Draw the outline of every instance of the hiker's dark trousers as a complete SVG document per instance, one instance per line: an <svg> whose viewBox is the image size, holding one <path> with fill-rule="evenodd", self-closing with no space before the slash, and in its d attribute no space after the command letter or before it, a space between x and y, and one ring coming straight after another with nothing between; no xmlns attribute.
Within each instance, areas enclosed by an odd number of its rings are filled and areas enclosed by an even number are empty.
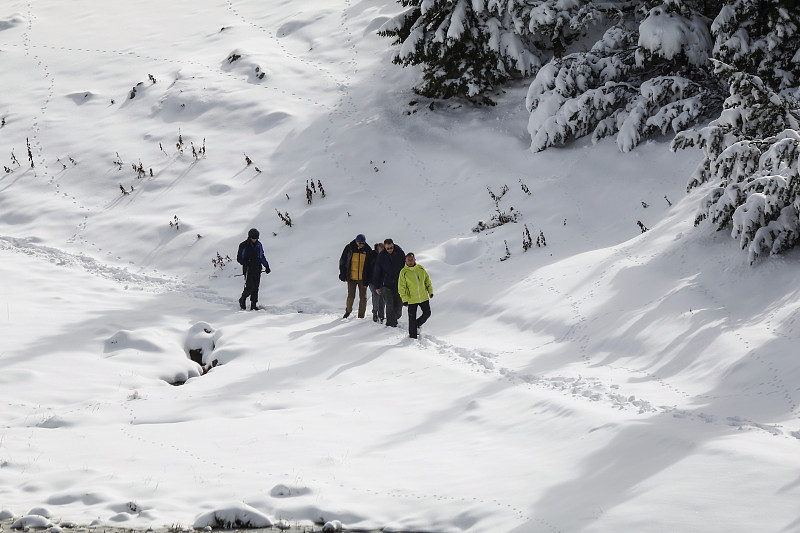
<svg viewBox="0 0 800 533"><path fill-rule="evenodd" d="M422 326L428 319L431 315L430 300L415 304L408 304L409 334L411 338L418 338L418 328ZM422 314L418 319L417 314L417 307L422 308Z"/></svg>
<svg viewBox="0 0 800 533"><path fill-rule="evenodd" d="M248 268L244 267L245 284L241 299L244 301L249 297L251 299L251 303L254 304L258 301L258 297L261 273L260 265L258 268L252 267Z"/></svg>

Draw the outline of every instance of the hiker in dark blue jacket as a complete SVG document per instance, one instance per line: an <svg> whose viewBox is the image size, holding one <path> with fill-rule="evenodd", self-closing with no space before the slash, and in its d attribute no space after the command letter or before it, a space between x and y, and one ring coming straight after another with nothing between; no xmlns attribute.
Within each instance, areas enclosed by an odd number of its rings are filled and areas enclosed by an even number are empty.
<svg viewBox="0 0 800 533"><path fill-rule="evenodd" d="M249 296L251 303L251 310L257 310L258 295L261 275L263 266L268 275L270 272L270 268L265 256L262 245L259 240L259 231L253 227L248 233L248 239L240 243L237 255L237 261L242 265L245 282L244 290L239 300L240 308L246 310L246 300Z"/></svg>
<svg viewBox="0 0 800 533"><path fill-rule="evenodd" d="M398 320L402 315L403 302L398 291L398 275L405 265L405 253L399 246L395 245L392 239L387 238L384 242L384 250L377 255L372 281L380 287L377 291L384 299L386 307L386 326L397 327Z"/></svg>

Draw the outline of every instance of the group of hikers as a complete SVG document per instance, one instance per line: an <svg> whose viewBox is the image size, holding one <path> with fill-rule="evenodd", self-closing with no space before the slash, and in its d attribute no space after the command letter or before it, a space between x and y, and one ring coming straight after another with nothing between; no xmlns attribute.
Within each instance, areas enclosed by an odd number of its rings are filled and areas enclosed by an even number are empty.
<svg viewBox="0 0 800 533"><path fill-rule="evenodd" d="M414 253L406 253L389 238L370 247L363 234L358 234L355 239L345 246L339 261L339 279L347 284L348 288L344 318L351 316L357 292L359 299L357 318L366 318L367 288L371 291L373 321L384 323L389 327L397 327L404 307L408 307L409 337L418 339L419 329L431 317L430 299L434 296L431 281L426 269L416 262ZM251 309L256 311L261 272L270 273L270 268L259 239L259 231L253 227L248 233L248 238L239 245L237 260L242 266L245 280L244 290L239 300L240 308L246 310L246 300L250 297ZM416 315L421 308L422 315Z"/></svg>
<svg viewBox="0 0 800 533"><path fill-rule="evenodd" d="M431 317L430 298L434 297L430 278L423 266L417 263L413 253L406 253L389 238L371 248L366 243L366 237L360 234L344 248L339 261L339 280L347 283L348 289L344 319L352 313L356 290L359 294L358 318L365 318L367 298L367 286L372 293L373 310L373 321L383 323L385 310L386 326L397 327L404 306L408 308L409 334L410 338L418 338L419 328ZM418 308L422 310L422 315L417 317Z"/></svg>

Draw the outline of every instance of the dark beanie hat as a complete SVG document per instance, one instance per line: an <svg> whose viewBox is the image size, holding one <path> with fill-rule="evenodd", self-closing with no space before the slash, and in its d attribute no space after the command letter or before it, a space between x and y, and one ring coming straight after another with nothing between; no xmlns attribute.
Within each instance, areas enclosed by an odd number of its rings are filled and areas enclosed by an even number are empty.
<svg viewBox="0 0 800 533"><path fill-rule="evenodd" d="M360 243L366 243L366 239L365 235L361 234L358 234L355 239L355 242Z"/></svg>
<svg viewBox="0 0 800 533"><path fill-rule="evenodd" d="M260 234L259 235L259 231L255 228L251 228L248 233L249 238L253 238L258 239Z"/></svg>

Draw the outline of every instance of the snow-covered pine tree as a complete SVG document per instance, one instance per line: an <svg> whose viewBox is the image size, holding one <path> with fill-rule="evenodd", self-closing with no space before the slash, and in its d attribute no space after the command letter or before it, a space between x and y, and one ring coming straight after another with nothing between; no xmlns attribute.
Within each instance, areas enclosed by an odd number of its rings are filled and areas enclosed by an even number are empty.
<svg viewBox="0 0 800 533"><path fill-rule="evenodd" d="M727 64L734 66L737 70L758 76L769 86L776 90L782 90L800 85L800 17L797 0L728 0L710 27L715 39L714 57Z"/></svg>
<svg viewBox="0 0 800 533"><path fill-rule="evenodd" d="M552 57L561 58L572 44L586 36L590 31L607 23L608 20L616 20L620 18L623 7L627 2L621 2L617 0L606 1L568 0L531 0L521 3L510 0L508 6L519 5L516 11L518 15L517 19L527 21L526 31L518 30L520 34L526 35L537 51L552 52Z"/></svg>
<svg viewBox="0 0 800 533"><path fill-rule="evenodd" d="M702 200L695 221L695 226L708 219L720 230L732 226L732 237L739 239L741 247L747 250L750 263L765 255L782 253L800 243L800 131L800 103L797 99L799 92L784 91L783 95L774 92L758 77L738 71L734 67L717 62L717 72L726 77L730 85L730 96L726 99L721 116L700 130L688 130L678 134L672 142L672 151L693 146L703 149L704 158L690 179L687 191L710 183L709 191Z"/></svg>
<svg viewBox="0 0 800 533"><path fill-rule="evenodd" d="M531 148L538 151L591 133L594 142L605 136L616 135L619 150L629 151L644 139L657 134L676 133L717 111L722 100L720 83L711 75L708 59L713 44L709 28L712 17L719 8L717 2L697 0L649 0L638 4L636 8L620 3L617 20L589 50L554 59L539 71L529 89L526 104L531 113L528 129L532 139Z"/></svg>
<svg viewBox="0 0 800 533"><path fill-rule="evenodd" d="M421 95L434 98L476 97L513 78L532 75L554 53L559 57L572 42L582 37L610 11L616 11L615 3L626 3L621 0L598 2L583 0L397 0L407 9L384 24L378 34L395 38L394 44L401 45L392 62L406 66L420 64L423 68L423 80L414 90Z"/></svg>
<svg viewBox="0 0 800 533"><path fill-rule="evenodd" d="M540 65L540 60L513 29L521 27L521 23L503 1L488 0L488 4L482 0L398 0L407 9L384 24L378 34L395 38L394 44L401 45L392 62L404 66L423 65L423 80L414 90L421 95L434 98L448 98L456 96L475 97L504 82L514 75L528 75ZM509 5L514 5L513 0L506 0Z"/></svg>

